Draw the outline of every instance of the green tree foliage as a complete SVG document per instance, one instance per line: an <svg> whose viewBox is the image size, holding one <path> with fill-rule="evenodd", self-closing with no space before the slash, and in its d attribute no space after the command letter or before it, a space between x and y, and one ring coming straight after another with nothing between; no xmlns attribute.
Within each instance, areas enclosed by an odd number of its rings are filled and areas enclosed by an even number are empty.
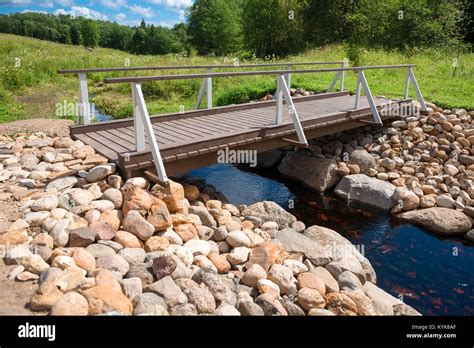
<svg viewBox="0 0 474 348"><path fill-rule="evenodd" d="M296 0L244 0L242 3L243 12L242 17L244 41L247 49L251 50L257 57L264 57L272 55L285 55L298 52L304 49L306 40L304 32L303 19L304 21L303 11L305 2Z"/></svg>
<svg viewBox="0 0 474 348"><path fill-rule="evenodd" d="M191 8L189 16L189 33L191 37L191 41L199 53L205 55L211 54L222 55L237 52L241 46L241 23L240 10L238 6L235 2L226 0L197 0Z"/></svg>
<svg viewBox="0 0 474 348"><path fill-rule="evenodd" d="M406 0L390 0L382 1L360 0L353 3L353 7L346 17L347 39L356 44L374 47L405 50L414 47L440 47L456 44L462 40L461 36L465 9L467 4L463 1L451 0L420 0L416 1Z"/></svg>
<svg viewBox="0 0 474 348"><path fill-rule="evenodd" d="M255 55L259 57L280 56L299 53L307 47L317 47L332 43L347 43L349 59L356 60L362 48L373 47L411 52L414 47L458 47L474 42L474 6L472 0L196 0L188 10L188 21L171 28L149 25L143 20L134 28L107 21L95 21L63 15L56 16L38 13L16 13L8 15L0 15L0 32L26 36L68 44L107 47L142 54L190 53L196 51L205 55L211 54L220 55L237 54L241 56Z"/></svg>
<svg viewBox="0 0 474 348"><path fill-rule="evenodd" d="M99 27L95 21L91 20L85 20L82 24L82 28L81 30L83 38L83 42L84 46L93 48L99 45L100 35Z"/></svg>
<svg viewBox="0 0 474 348"><path fill-rule="evenodd" d="M304 4L302 13L304 20L304 28L306 36L310 42L318 46L342 41L346 39L350 33L347 27L347 17L353 14L354 7L353 5L354 1L342 0L319 0L317 1L308 1Z"/></svg>
<svg viewBox="0 0 474 348"><path fill-rule="evenodd" d="M81 28L79 23L73 23L70 27L70 33L71 41L73 45L81 45L82 43L82 37Z"/></svg>
<svg viewBox="0 0 474 348"><path fill-rule="evenodd" d="M67 15L56 16L37 13L18 13L9 15L0 15L0 32L32 37L66 44L81 45L92 47L98 46L111 48L143 54L158 54L177 53L185 50L190 50L186 24L180 24L172 29L162 27L148 26L143 19L139 27L134 28L107 21L95 21L79 17L74 19Z"/></svg>

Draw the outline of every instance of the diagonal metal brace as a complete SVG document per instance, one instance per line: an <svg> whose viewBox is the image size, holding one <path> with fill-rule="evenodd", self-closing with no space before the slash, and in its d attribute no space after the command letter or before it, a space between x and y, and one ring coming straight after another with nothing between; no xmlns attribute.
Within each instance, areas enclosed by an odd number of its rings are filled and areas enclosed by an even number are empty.
<svg viewBox="0 0 474 348"><path fill-rule="evenodd" d="M169 180L167 176L158 145L149 115L141 88L141 84L137 83L132 83L132 92L134 97L133 101L134 105L134 119L136 118L138 123L140 124L148 140L150 148L159 180L164 184L167 185L169 184ZM137 138L140 134L136 133Z"/></svg>
<svg viewBox="0 0 474 348"><path fill-rule="evenodd" d="M421 108L421 110L425 112L427 111L427 107L420 89L414 74L413 71L412 67L408 67L406 79L405 88L404 99L408 99L409 88L410 82L411 82L415 90L416 96L417 94L417 99L420 104Z"/></svg>
<svg viewBox="0 0 474 348"><path fill-rule="evenodd" d="M307 147L308 143L302 127L294 104L292 100L290 91L283 75L278 75L278 84L280 88L278 97L277 102L277 125L280 117L281 121L282 113L283 96L288 106L289 112L298 137L299 142Z"/></svg>
<svg viewBox="0 0 474 348"><path fill-rule="evenodd" d="M373 97L369 87L363 70L358 70L357 89L356 94L355 107L356 111L359 107L361 89L363 89L365 95L368 101L373 117L375 124L379 125L383 124Z"/></svg>

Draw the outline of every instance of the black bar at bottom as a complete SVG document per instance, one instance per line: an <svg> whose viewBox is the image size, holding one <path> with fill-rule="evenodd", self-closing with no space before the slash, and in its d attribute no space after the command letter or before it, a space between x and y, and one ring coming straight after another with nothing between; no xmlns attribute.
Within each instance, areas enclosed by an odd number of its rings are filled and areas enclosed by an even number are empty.
<svg viewBox="0 0 474 348"><path fill-rule="evenodd" d="M304 343L348 344L379 345L383 344L434 345L459 345L472 347L473 338L472 331L473 327L473 317L247 317L214 317L210 316L192 317L162 317L140 316L136 317L114 316L74 317L36 317L15 316L11 317L0 317L0 344L2 348L15 345L26 345L39 343L43 346L51 344L88 346L92 344L104 345L121 344L129 344L135 346L142 344L152 344L177 343L189 345L204 344L208 345L228 343L239 344L286 344L290 347Z"/></svg>

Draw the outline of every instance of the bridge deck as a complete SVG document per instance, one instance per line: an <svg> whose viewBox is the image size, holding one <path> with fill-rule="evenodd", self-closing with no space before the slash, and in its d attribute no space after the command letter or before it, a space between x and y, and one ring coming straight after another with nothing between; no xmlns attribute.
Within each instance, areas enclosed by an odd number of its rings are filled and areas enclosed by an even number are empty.
<svg viewBox="0 0 474 348"><path fill-rule="evenodd" d="M296 139L295 130L286 106L284 110L283 121L280 125L274 125L276 110L275 101L267 101L220 107L209 110L201 110L158 116L152 116L151 120L167 172L171 175L216 162L216 152L224 147L254 149L260 152L287 145L286 139ZM371 120L372 116L366 97L361 97L359 110L354 111L355 96L351 96L344 92L337 92L297 98L293 100L303 128L308 139L365 125L360 120ZM128 177L133 171L152 169L153 164L147 141L146 151L135 152L135 144L133 119L126 119L79 126L71 126L70 131L72 137L92 146L95 150L118 164L121 171ZM386 99L374 98L378 108L387 103Z"/></svg>

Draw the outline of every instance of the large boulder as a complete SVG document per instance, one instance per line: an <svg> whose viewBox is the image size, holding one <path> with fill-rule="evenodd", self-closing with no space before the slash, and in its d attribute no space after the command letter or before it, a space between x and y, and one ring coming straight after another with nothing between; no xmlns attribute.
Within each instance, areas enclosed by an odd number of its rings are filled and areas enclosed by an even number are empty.
<svg viewBox="0 0 474 348"><path fill-rule="evenodd" d="M318 192L324 192L334 187L340 179L340 177L337 171L338 165L335 159L327 159L314 157L304 152L288 152L278 167L279 171L283 177L300 182L309 189Z"/></svg>
<svg viewBox="0 0 474 348"><path fill-rule="evenodd" d="M283 157L284 152L279 149L274 149L262 153L258 153L257 158L257 165L260 167L266 168L270 168L277 164Z"/></svg>
<svg viewBox="0 0 474 348"><path fill-rule="evenodd" d="M336 196L342 199L372 206L387 211L391 209L395 204L394 193L396 188L393 184L361 174L350 175L344 176L336 187L334 192Z"/></svg>
<svg viewBox="0 0 474 348"><path fill-rule="evenodd" d="M441 235L462 235L469 231L472 227L472 221L467 215L460 211L447 208L437 207L405 212L397 216L400 220L415 224L423 227L431 231Z"/></svg>
<svg viewBox="0 0 474 348"><path fill-rule="evenodd" d="M176 182L170 180L168 186L164 186L157 184L153 187L151 191L153 195L162 200L166 203L168 209L171 213L180 212L182 208L182 202L185 197L184 189L182 185Z"/></svg>
<svg viewBox="0 0 474 348"><path fill-rule="evenodd" d="M333 260L339 260L348 257L353 256L360 261L364 260L364 257L354 246L351 242L335 231L331 229L321 226L314 225L307 228L303 234L303 236L307 237L317 243L321 247L325 248L330 254Z"/></svg>
<svg viewBox="0 0 474 348"><path fill-rule="evenodd" d="M363 173L364 172L365 172L371 168L375 168L376 166L376 162L373 156L370 154L365 150L354 150L350 155L349 160L349 164L357 164Z"/></svg>
<svg viewBox="0 0 474 348"><path fill-rule="evenodd" d="M372 301L373 307L377 315L394 315L396 308L400 313L401 309L406 315L421 315L417 311L397 298L396 298L377 286L370 282L366 282L363 286L362 289L367 297Z"/></svg>
<svg viewBox="0 0 474 348"><path fill-rule="evenodd" d="M326 265L334 259L330 255L331 250L325 248L315 241L301 234L290 228L286 228L281 230L276 233L275 237L282 245L286 252L291 253L302 253L316 265Z"/></svg>
<svg viewBox="0 0 474 348"><path fill-rule="evenodd" d="M297 221L296 217L286 211L274 202L270 201L263 201L251 205L246 208L241 214L245 217L255 217L260 219L264 222L269 221L273 221L277 223L280 228L285 228L291 226L293 222Z"/></svg>

